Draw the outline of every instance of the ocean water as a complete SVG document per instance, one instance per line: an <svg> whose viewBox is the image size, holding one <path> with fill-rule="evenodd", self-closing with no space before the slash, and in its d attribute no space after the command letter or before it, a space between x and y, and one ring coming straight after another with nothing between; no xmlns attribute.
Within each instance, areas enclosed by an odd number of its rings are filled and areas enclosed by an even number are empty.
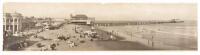
<svg viewBox="0 0 200 55"><path fill-rule="evenodd" d="M153 41L157 41L162 43L166 45L179 47L183 47L181 49L187 48L192 49L197 49L197 32L198 34L197 29L197 21L186 21L183 23L170 23L160 24L144 25L143 27L147 28L145 29L153 30L157 31L155 35L153 36L155 36L155 40Z"/></svg>
<svg viewBox="0 0 200 55"><path fill-rule="evenodd" d="M112 30L120 32L118 33L123 33L128 35L130 35L126 33L134 33L136 35L142 35L143 37L141 39L151 40L150 36L154 36L154 40L152 40L156 42L155 44L161 43L162 44L165 46L171 46L178 47L180 48L174 48L172 47L172 49L176 50L180 49L178 50L185 49L197 49L197 21L186 21L182 23L170 23L158 24L154 24L138 25L133 25L121 26L117 26L103 27L105 31L106 30ZM157 34L152 34L151 35L150 30L156 31L155 33ZM162 47L164 46L155 45L158 47ZM140 32L142 30L145 32ZM140 27L139 28L139 29L136 28ZM138 32L140 33L135 33Z"/></svg>
<svg viewBox="0 0 200 55"><path fill-rule="evenodd" d="M160 30L160 31L164 31L174 33L183 34L191 36L197 36L197 21L186 21L182 23L172 23L158 24L147 25L147 26L152 28L153 30L153 28L156 29L156 28Z"/></svg>

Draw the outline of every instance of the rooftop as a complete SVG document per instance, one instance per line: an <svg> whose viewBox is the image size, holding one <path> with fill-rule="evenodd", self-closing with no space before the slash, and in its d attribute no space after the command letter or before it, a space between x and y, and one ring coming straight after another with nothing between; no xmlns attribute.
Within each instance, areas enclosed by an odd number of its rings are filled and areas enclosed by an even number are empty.
<svg viewBox="0 0 200 55"><path fill-rule="evenodd" d="M82 14L78 14L74 16L71 15L71 18L88 18L86 15Z"/></svg>

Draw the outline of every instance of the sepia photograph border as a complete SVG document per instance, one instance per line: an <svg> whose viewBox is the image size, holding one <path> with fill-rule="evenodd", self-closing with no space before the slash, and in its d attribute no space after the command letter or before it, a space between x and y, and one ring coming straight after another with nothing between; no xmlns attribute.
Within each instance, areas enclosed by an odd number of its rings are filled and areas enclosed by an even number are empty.
<svg viewBox="0 0 200 55"><path fill-rule="evenodd" d="M166 50L161 51L159 50L160 51L155 50L154 52L154 50L146 51L3 51L3 22L2 15L3 17L3 4L9 2L20 2L27 3L25 2L38 3L194 3L198 4L198 19L197 17L198 21L199 21L199 4L196 2L200 2L200 1L196 0L122 0L124 1L120 0L83 0L85 1L81 0L2 0L0 1L1 9L0 7L1 12L0 17L1 18L0 21L0 31L1 29L0 33L1 37L0 40L1 44L0 42L1 48L0 46L1 51L0 54L5 55L196 55L200 54L197 52L199 52L199 48L198 49L198 51L181 51L177 50L173 51L175 50L170 51ZM199 28L199 22L198 23L198 27L197 25L198 29L196 30L200 31ZM198 47L199 47L199 38L198 39ZM198 33L199 35L199 32Z"/></svg>

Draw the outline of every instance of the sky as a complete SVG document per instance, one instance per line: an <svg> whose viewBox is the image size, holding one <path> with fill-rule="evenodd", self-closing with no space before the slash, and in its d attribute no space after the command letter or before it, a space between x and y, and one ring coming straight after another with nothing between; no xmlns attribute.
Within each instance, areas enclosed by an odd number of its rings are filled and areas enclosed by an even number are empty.
<svg viewBox="0 0 200 55"><path fill-rule="evenodd" d="M189 20L196 20L197 18L197 4L191 3L107 3L101 4L103 3L4 3L3 6L3 12L6 13L11 13L15 12L22 13L24 17L25 16L29 16L42 17L63 18L69 19L71 14L75 15L76 14L85 14L89 17L93 17L97 20L168 20L176 18L176 19Z"/></svg>

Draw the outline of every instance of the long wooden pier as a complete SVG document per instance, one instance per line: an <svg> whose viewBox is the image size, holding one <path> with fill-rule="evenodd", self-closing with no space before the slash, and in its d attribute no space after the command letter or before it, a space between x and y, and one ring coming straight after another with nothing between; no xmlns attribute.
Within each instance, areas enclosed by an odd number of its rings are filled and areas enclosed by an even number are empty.
<svg viewBox="0 0 200 55"><path fill-rule="evenodd" d="M129 25L140 25L153 24L157 24L170 23L181 23L179 22L165 21L97 21L96 23L95 21L93 25L96 26L116 26Z"/></svg>

